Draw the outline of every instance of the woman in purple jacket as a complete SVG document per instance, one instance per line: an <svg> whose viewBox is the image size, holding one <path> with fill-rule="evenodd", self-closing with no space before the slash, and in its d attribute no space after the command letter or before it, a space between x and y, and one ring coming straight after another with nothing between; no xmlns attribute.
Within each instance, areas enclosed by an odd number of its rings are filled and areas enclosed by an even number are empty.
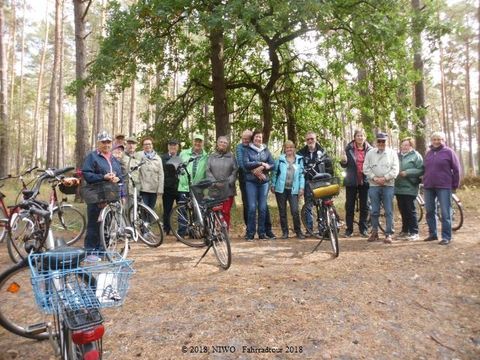
<svg viewBox="0 0 480 360"><path fill-rule="evenodd" d="M438 240L437 232L436 213L436 198L439 201L441 214L441 230L442 240L438 243L441 245L447 245L451 242L452 238L451 209L451 200L452 192L458 188L460 177L460 168L459 161L454 151L445 145L445 135L441 132L434 132L431 136L431 145L425 156L424 164L425 170L423 181L424 183L424 193L426 213L426 217L429 230L429 234L425 241L431 241Z"/></svg>

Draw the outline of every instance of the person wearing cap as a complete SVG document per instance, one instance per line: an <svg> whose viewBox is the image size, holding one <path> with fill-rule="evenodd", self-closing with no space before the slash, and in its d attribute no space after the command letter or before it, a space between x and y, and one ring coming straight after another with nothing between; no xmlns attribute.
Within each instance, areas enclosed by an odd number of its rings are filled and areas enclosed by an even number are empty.
<svg viewBox="0 0 480 360"><path fill-rule="evenodd" d="M235 184L238 170L236 161L232 153L228 150L229 142L226 136L219 136L217 140L217 144L215 152L208 157L206 175L207 173L207 179L214 181L226 181L227 188L223 195L228 196L227 200L222 203L222 213L228 228L230 228L230 213L236 193L236 189Z"/></svg>
<svg viewBox="0 0 480 360"><path fill-rule="evenodd" d="M126 146L120 161L122 166L122 170L125 175L130 169L138 164L139 160L135 158L136 149L138 142L135 137L128 137L126 140ZM129 194L128 198L130 201L133 194L133 189L128 177L124 177L124 182L126 185L127 193ZM140 172L136 171L131 174L135 183L139 185L139 173Z"/></svg>
<svg viewBox="0 0 480 360"><path fill-rule="evenodd" d="M461 167L457 156L454 151L445 144L445 134L442 132L433 132L430 138L431 144L429 149L426 154L424 163L425 171L423 179L424 187L424 194L427 224L428 224L429 235L423 241L433 241L438 240L437 229L437 211L436 200L439 201L441 214L441 241L437 244L444 245L448 245L452 240L452 230L451 201L452 193L459 187Z"/></svg>
<svg viewBox="0 0 480 360"><path fill-rule="evenodd" d="M168 163L171 158L178 157L179 149L179 142L175 139L170 139L167 146L168 148L168 152L161 155L163 165L164 175L164 192L162 197L163 209L163 220L164 230L167 235L169 235L171 229L169 219L171 210L172 210L174 202L175 202L178 196L178 178L176 172L176 168L172 164Z"/></svg>
<svg viewBox="0 0 480 360"><path fill-rule="evenodd" d="M115 137L115 140L112 146L114 148L121 145L121 146L125 146L125 135L121 134L117 134Z"/></svg>
<svg viewBox="0 0 480 360"><path fill-rule="evenodd" d="M380 208L383 203L386 221L385 237L384 242L388 244L392 243L393 226L393 204L395 180L399 172L399 162L397 153L387 145L388 135L382 132L376 133L376 147L367 152L363 166L363 171L369 182L369 190L368 192L371 204L371 215L372 231L367 241L371 242L379 240L378 230L379 222Z"/></svg>
<svg viewBox="0 0 480 360"><path fill-rule="evenodd" d="M179 156L182 162L188 162L193 156L194 160L187 165L187 169L190 174L192 183L196 183L206 178L206 170L208 158L208 154L204 149L204 137L200 134L195 134L192 148L181 151ZM179 175L178 194L178 200L185 200L190 192L188 181L188 178L186 174Z"/></svg>
<svg viewBox="0 0 480 360"><path fill-rule="evenodd" d="M143 161L146 163L138 169L139 175L138 186L143 202L155 212L155 208L158 195L163 195L164 191L164 172L161 158L155 151L153 147L153 137L148 136L143 138L141 142L143 149L135 154L135 159L139 162Z"/></svg>
<svg viewBox="0 0 480 360"><path fill-rule="evenodd" d="M98 183L104 181L109 182L118 183L122 177L122 171L120 163L113 155L111 151L112 147L112 137L105 130L97 135L97 148L86 156L82 168L83 177L88 184ZM84 246L87 251L100 250L99 225L98 219L101 209L101 204L87 204L87 231Z"/></svg>

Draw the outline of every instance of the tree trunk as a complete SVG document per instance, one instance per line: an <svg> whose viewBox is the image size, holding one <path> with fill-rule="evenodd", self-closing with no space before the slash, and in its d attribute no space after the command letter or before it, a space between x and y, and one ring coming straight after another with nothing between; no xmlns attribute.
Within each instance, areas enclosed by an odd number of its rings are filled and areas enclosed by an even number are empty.
<svg viewBox="0 0 480 360"><path fill-rule="evenodd" d="M120 121L118 128L118 132L124 134L124 120L125 102L125 90L122 90L121 102L121 106Z"/></svg>
<svg viewBox="0 0 480 360"><path fill-rule="evenodd" d="M425 104L424 75L424 63L422 57L422 47L421 34L424 28L420 24L420 13L421 11L420 0L410 0L414 11L413 26L414 29L412 42L414 53L414 68L417 72L420 78L415 83L415 106L418 118L418 121L416 129L416 146L418 151L422 154L424 154L426 150L425 131L426 126L425 109Z"/></svg>
<svg viewBox="0 0 480 360"><path fill-rule="evenodd" d="M104 88L101 84L96 86L95 107L95 121L96 125L94 133L98 133L102 131L107 129L104 123ZM105 4L105 0L102 0L101 7L101 20L100 24L101 38L102 40L104 37L104 27L106 12Z"/></svg>
<svg viewBox="0 0 480 360"><path fill-rule="evenodd" d="M444 55L442 42L440 39L440 45L439 43L440 51L440 69L441 91L442 114L442 116L441 121L442 119L442 125L445 132L449 128L448 107L446 99L446 92L445 75L443 61L444 63ZM454 131L454 128L452 124L452 128ZM446 136L449 137L449 135ZM451 142L450 139L449 142Z"/></svg>
<svg viewBox="0 0 480 360"><path fill-rule="evenodd" d="M33 133L31 165L38 166L39 143L39 139L41 134L39 130L40 126L39 122L41 122L39 118L40 114L39 110L41 101L42 90L44 71L45 60L47 49L48 44L49 24L49 20L48 3L47 1L45 12L45 34L44 43L42 51L40 65L38 81L37 85L36 98L33 118L34 124Z"/></svg>
<svg viewBox="0 0 480 360"><path fill-rule="evenodd" d="M272 112L272 108L271 99L270 95L262 91L259 95L261 99L262 107L263 131L262 129L264 143L267 144L272 130L273 117Z"/></svg>
<svg viewBox="0 0 480 360"><path fill-rule="evenodd" d="M477 43L477 67L478 65L477 72L478 79L477 96L477 175L480 176L480 40ZM478 33L478 38L480 38L480 0L479 0L478 5L477 11Z"/></svg>
<svg viewBox="0 0 480 360"><path fill-rule="evenodd" d="M16 13L16 4L12 2L12 19L13 23L12 32L11 56L10 65L10 103L8 115L9 115L8 126L6 130L9 135L11 130L13 134L14 130L9 128L14 126L15 112L14 103L16 74L15 70L16 66L16 49L17 31L16 22L17 24ZM11 168L13 164L12 163L13 157L14 156L9 156L4 164L7 164L7 168ZM9 146L14 146L10 142ZM13 155L13 151L10 153ZM7 91L4 92L7 94ZM8 98L6 101L8 102Z"/></svg>
<svg viewBox="0 0 480 360"><path fill-rule="evenodd" d="M57 167L63 167L65 164L65 140L66 136L64 126L63 102L64 98L64 20L64 1L62 0L61 4L60 13L60 35L59 44L60 48L59 55L59 66L58 89L58 104L57 108L58 110L57 153L56 164Z"/></svg>
<svg viewBox="0 0 480 360"><path fill-rule="evenodd" d="M285 111L287 122L287 139L293 141L296 145L297 143L296 119L294 111L293 102L288 100L285 103Z"/></svg>
<svg viewBox="0 0 480 360"><path fill-rule="evenodd" d="M46 167L55 167L56 128L58 115L58 79L60 51L60 38L61 16L61 7L63 0L55 0L55 20L54 55L49 101L48 127L47 144L47 148Z"/></svg>
<svg viewBox="0 0 480 360"><path fill-rule="evenodd" d="M8 101L8 82L7 77L8 67L6 55L6 48L4 30L5 21L4 12L4 2L2 1L0 5L0 162L3 166L0 166L0 176L6 176L9 171L8 160L9 156L8 131L8 123L9 123L7 107Z"/></svg>
<svg viewBox="0 0 480 360"><path fill-rule="evenodd" d="M76 99L76 134L75 157L76 167L81 168L85 156L88 150L88 134L87 105L86 91L82 83L86 76L86 35L86 13L91 3L91 0L87 1L83 0L73 0L74 4L75 31L76 63L76 79L79 84L77 88Z"/></svg>
<svg viewBox="0 0 480 360"><path fill-rule="evenodd" d="M469 52L470 46L468 36L465 40L465 57L466 55L465 64L465 92L466 100L465 109L465 113L468 125L468 132L467 130L468 138L469 149L468 164L468 173L472 175L475 173L474 165L473 142L473 135L472 137L473 130L471 108L471 103L470 80L470 61Z"/></svg>
<svg viewBox="0 0 480 360"><path fill-rule="evenodd" d="M133 136L134 130L134 125L136 121L136 80L134 79L132 83L131 89L130 114L129 121L128 136Z"/></svg>
<svg viewBox="0 0 480 360"><path fill-rule="evenodd" d="M213 101L213 105L215 124L216 138L219 136L227 136L230 132L228 120L227 99L224 69L224 38L223 29L213 29L210 33L210 46L211 50L210 54L212 77Z"/></svg>
<svg viewBox="0 0 480 360"><path fill-rule="evenodd" d="M25 37L26 15L26 0L24 0L23 5L22 25L21 36L21 47L20 70L20 84L18 104L18 111L17 115L18 121L16 125L17 127L17 141L16 164L16 172L19 173L20 171L23 156L22 155L23 134L22 129L25 120L24 117L25 115L23 102L24 98L24 66L25 44Z"/></svg>

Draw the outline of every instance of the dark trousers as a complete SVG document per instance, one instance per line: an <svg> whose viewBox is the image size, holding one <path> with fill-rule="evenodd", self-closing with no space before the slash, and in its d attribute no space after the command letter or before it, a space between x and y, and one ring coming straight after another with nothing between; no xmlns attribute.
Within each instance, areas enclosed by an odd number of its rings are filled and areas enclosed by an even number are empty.
<svg viewBox="0 0 480 360"><path fill-rule="evenodd" d="M141 192L140 191L140 196L141 196L144 203L154 211L155 211L155 207L157 198L157 193Z"/></svg>
<svg viewBox="0 0 480 360"><path fill-rule="evenodd" d="M415 204L416 196L410 195L396 195L398 207L401 215L402 221L402 232L409 234L418 234L418 224L416 211Z"/></svg>
<svg viewBox="0 0 480 360"><path fill-rule="evenodd" d="M163 207L163 219L164 231L168 233L171 229L169 219L170 221L170 214L173 207L173 205L176 200L178 195L176 190L169 189L165 189L165 190L162 197Z"/></svg>
<svg viewBox="0 0 480 360"><path fill-rule="evenodd" d="M358 186L346 186L346 200L345 204L346 220L346 233L353 233L353 227L357 194L358 194L359 200L360 213L359 218L359 231L362 233L367 232L368 228L367 220L369 211L368 204L368 185L362 185Z"/></svg>
<svg viewBox="0 0 480 360"><path fill-rule="evenodd" d="M99 234L100 228L98 220L101 210L101 208L95 204L87 204L87 230L85 239L84 244L85 249L90 251L93 250L100 250L100 239Z"/></svg>
<svg viewBox="0 0 480 360"><path fill-rule="evenodd" d="M282 193L275 192L277 202L279 211L281 228L283 234L288 234L287 206L287 200L290 205L290 209L293 220L294 230L297 235L301 233L300 220L299 210L298 203L298 194L292 194L291 189L284 189L284 192Z"/></svg>

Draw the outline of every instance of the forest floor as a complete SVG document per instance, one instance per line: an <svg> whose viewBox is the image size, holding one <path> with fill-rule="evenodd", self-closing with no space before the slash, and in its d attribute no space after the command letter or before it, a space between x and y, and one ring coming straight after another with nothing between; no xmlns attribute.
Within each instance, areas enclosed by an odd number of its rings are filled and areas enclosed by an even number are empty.
<svg viewBox="0 0 480 360"><path fill-rule="evenodd" d="M209 253L198 266L193 267L203 250L188 248L169 235L157 250L134 243L130 252L136 270L126 302L122 308L104 310L106 332L103 341L104 359L420 359L480 359L480 271L479 210L466 208L465 224L454 236L453 242L448 246L440 246L435 242L417 242L397 241L390 245L379 242L369 243L359 237L340 239L340 257L331 259L329 242L324 242L315 253L310 253L317 243L315 239L299 240L295 239L247 242L238 234L232 234L233 263L227 272L218 267L213 253ZM0 359L53 359L49 341L39 342L17 337L0 328ZM5 269L10 263L3 243L0 247L0 269ZM426 234L425 224L421 225L422 239Z"/></svg>

